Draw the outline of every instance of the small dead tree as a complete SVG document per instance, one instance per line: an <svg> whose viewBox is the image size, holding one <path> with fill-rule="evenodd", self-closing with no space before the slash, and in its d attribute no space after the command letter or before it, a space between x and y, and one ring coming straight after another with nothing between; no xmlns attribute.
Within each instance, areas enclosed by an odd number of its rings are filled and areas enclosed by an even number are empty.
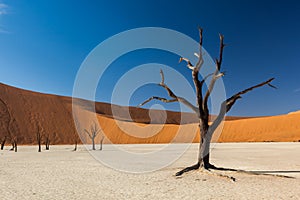
<svg viewBox="0 0 300 200"><path fill-rule="evenodd" d="M17 137L15 137L17 136L13 137L11 141L12 147L10 150L10 151L14 151L17 152Z"/></svg>
<svg viewBox="0 0 300 200"><path fill-rule="evenodd" d="M103 148L103 142L105 138L102 134L102 136L100 140L100 146L99 150L101 151Z"/></svg>
<svg viewBox="0 0 300 200"><path fill-rule="evenodd" d="M197 106L195 106L184 98L177 96L165 83L163 70L160 71L161 75L161 81L158 85L164 88L167 92L170 97L170 99L163 98L155 96L151 97L138 106L142 106L152 100L158 100L167 103L175 102L179 102L184 104L197 114L199 120L200 138L200 142L198 158L197 163L194 165L186 168L176 173L176 176L179 176L188 171L195 170L200 168L204 170L213 169L218 169L210 163L210 152L209 154L211 140L214 133L217 128L223 120L225 115L232 107L237 100L241 98L242 95L247 93L254 89L267 85L276 88L270 84L274 79L274 77L266 81L253 86L239 92L224 101L221 105L220 111L214 121L209 125L209 118L210 114L208 106L208 102L214 88L216 81L220 78L224 76L224 72L220 72L223 59L223 50L225 46L224 42L224 36L220 34L220 45L219 58L215 62L216 69L215 69L214 73L208 75L202 79L199 79L199 72L204 63L202 46L203 42L203 38L202 34L203 30L199 27L199 33L200 37L199 46L200 44L199 54L194 54L199 58L195 66L186 58L180 58L180 62L184 60L187 64L188 69L190 69L193 81L196 91L196 100ZM203 87L206 82L211 76L206 92L203 91Z"/></svg>
<svg viewBox="0 0 300 200"><path fill-rule="evenodd" d="M14 140L15 152L17 152L17 136Z"/></svg>
<svg viewBox="0 0 300 200"><path fill-rule="evenodd" d="M6 142L7 136L4 136L4 137L1 142L1 150L3 150Z"/></svg>
<svg viewBox="0 0 300 200"><path fill-rule="evenodd" d="M42 137L41 130L39 124L37 124L37 138L38 148L38 152L41 152L41 147Z"/></svg>
<svg viewBox="0 0 300 200"><path fill-rule="evenodd" d="M77 151L77 149L78 141L76 137L74 140L74 147L73 151Z"/></svg>
<svg viewBox="0 0 300 200"><path fill-rule="evenodd" d="M50 137L48 133L45 137L45 150L49 150L50 148Z"/></svg>
<svg viewBox="0 0 300 200"><path fill-rule="evenodd" d="M13 151L14 149L16 153L17 151L17 133L19 132L19 128L16 120L12 115L11 109L9 108L8 104L1 99L0 100L0 105L3 110L2 112L4 112L3 114L5 115L4 120L5 121L7 122L7 130L10 140L11 138L12 148L9 150ZM3 150L7 137L6 135L3 140L1 142L1 150ZM6 120L5 118L6 116Z"/></svg>
<svg viewBox="0 0 300 200"><path fill-rule="evenodd" d="M3 124L5 128L3 131L1 128L1 150L3 150L7 139L7 135L10 119L10 115L9 110L5 101L0 98L0 115L1 121L0 119L1 127Z"/></svg>
<svg viewBox="0 0 300 200"><path fill-rule="evenodd" d="M10 150L11 151L13 151L15 147L14 141L12 140L11 139L11 144L12 146Z"/></svg>
<svg viewBox="0 0 300 200"><path fill-rule="evenodd" d="M93 123L90 127L90 131L89 131L86 129L84 129L85 132L89 137L92 141L92 149L95 150L96 150L95 145L95 139L98 134L99 134L100 130L96 123L94 121Z"/></svg>
<svg viewBox="0 0 300 200"><path fill-rule="evenodd" d="M77 151L78 145L78 144L80 141L79 135L78 135L76 131L75 132L73 136L74 138L73 139L74 143L74 147L73 151Z"/></svg>
<svg viewBox="0 0 300 200"><path fill-rule="evenodd" d="M6 130L7 132L4 136L1 141L1 150L3 150L8 137L11 138L11 131L10 127L13 119L11 113L11 112L7 104L4 100L0 98L0 110L1 122L4 123L5 123Z"/></svg>
<svg viewBox="0 0 300 200"><path fill-rule="evenodd" d="M77 151L78 142L80 141L79 135L77 131L77 130L81 130L81 126L77 117L75 115L74 117L74 126L75 132L74 130L73 135L74 147L73 151Z"/></svg>

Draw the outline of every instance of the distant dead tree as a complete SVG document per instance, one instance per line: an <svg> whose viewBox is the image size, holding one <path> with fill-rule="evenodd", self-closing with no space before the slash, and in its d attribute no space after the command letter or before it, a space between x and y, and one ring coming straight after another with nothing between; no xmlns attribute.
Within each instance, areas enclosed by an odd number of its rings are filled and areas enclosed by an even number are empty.
<svg viewBox="0 0 300 200"><path fill-rule="evenodd" d="M15 150L13 151L17 152L17 137L13 137L11 141L12 145L12 148L9 150L11 151Z"/></svg>
<svg viewBox="0 0 300 200"><path fill-rule="evenodd" d="M78 142L77 138L74 138L74 147L73 151L77 151L77 148Z"/></svg>
<svg viewBox="0 0 300 200"><path fill-rule="evenodd" d="M4 123L4 127L6 128L5 133L4 130L1 130L1 150L3 150L8 137L10 135L9 132L9 125L11 121L11 114L9 108L6 103L5 101L0 98L0 111L1 123ZM4 131L4 135L3 133Z"/></svg>
<svg viewBox="0 0 300 200"><path fill-rule="evenodd" d="M12 147L11 147L10 151L13 151L15 147L15 145L12 139L11 143Z"/></svg>
<svg viewBox="0 0 300 200"><path fill-rule="evenodd" d="M14 141L15 147L15 152L18 152L18 148L17 137L15 137L13 141Z"/></svg>
<svg viewBox="0 0 300 200"><path fill-rule="evenodd" d="M77 151L78 144L80 141L79 135L78 135L76 131L75 132L74 134L73 137L74 135L73 139L74 143L74 147L73 151Z"/></svg>
<svg viewBox="0 0 300 200"><path fill-rule="evenodd" d="M187 100L185 98L177 96L165 83L163 70L160 71L161 77L161 81L158 85L165 89L170 97L170 99L154 96L151 97L138 106L142 106L152 100L158 100L166 103L175 102L179 102L184 104L188 107L195 112L199 120L200 138L200 142L198 158L197 163L194 165L186 168L176 173L176 176L179 176L186 172L199 169L205 170L209 171L209 169L219 169L210 163L210 152L209 154L211 140L214 133L217 128L223 120L225 115L232 107L237 100L241 98L242 95L247 93L252 90L263 86L268 85L275 88L274 86L270 84L274 79L274 77L266 81L253 86L239 92L222 102L219 113L215 119L209 125L209 118L210 114L208 106L208 102L209 100L217 80L225 75L224 72L220 72L223 59L223 50L225 46L224 42L224 36L220 34L220 43L219 58L215 62L216 67L214 73L210 74L203 78L199 80L199 72L204 63L203 54L202 44L203 44L202 28L199 28L199 33L200 39L199 44L200 48L198 54L195 53L198 59L196 65L192 64L189 59L185 58L180 58L180 62L184 60L187 64L188 69L190 69L192 77L196 92L196 100L197 106L195 106ZM206 82L211 76L206 92L204 94L203 87Z"/></svg>
<svg viewBox="0 0 300 200"><path fill-rule="evenodd" d="M8 105L1 99L0 100L1 107L4 111L4 113L2 114L6 115L7 120L7 130L10 140L11 138L12 148L9 150L13 151L14 149L16 153L17 151L17 134L19 130L19 128L16 120L12 115L12 113ZM4 138L1 142L1 150L3 150L7 137L8 136L4 136Z"/></svg>
<svg viewBox="0 0 300 200"><path fill-rule="evenodd" d="M74 147L73 151L77 151L78 142L80 141L79 134L78 135L77 130L81 130L81 126L79 122L79 121L75 115L74 117L74 124L75 132L74 130L73 135Z"/></svg>
<svg viewBox="0 0 300 200"><path fill-rule="evenodd" d="M48 133L46 136L45 134L45 150L49 150L50 148L50 137Z"/></svg>
<svg viewBox="0 0 300 200"><path fill-rule="evenodd" d="M91 123L90 130L89 132L87 129L84 129L84 131L89 137L92 141L92 149L95 150L96 150L95 147L95 139L98 134L99 134L100 130L96 123L94 121L92 125Z"/></svg>
<svg viewBox="0 0 300 200"><path fill-rule="evenodd" d="M38 150L38 152L41 152L41 148L42 138L41 129L38 123L37 125L37 134L36 132L37 136Z"/></svg>
<svg viewBox="0 0 300 200"><path fill-rule="evenodd" d="M19 132L19 127L17 123L16 118L15 120L12 116L12 119L9 124L9 134L11 139L12 145L12 150L16 150L14 151L17 152L17 142L18 136L17 136Z"/></svg>
<svg viewBox="0 0 300 200"><path fill-rule="evenodd" d="M100 140L100 146L99 150L101 151L103 148L103 142L105 138L103 135Z"/></svg>
<svg viewBox="0 0 300 200"><path fill-rule="evenodd" d="M5 137L1 140L1 150L3 150L6 142L7 136L3 136Z"/></svg>

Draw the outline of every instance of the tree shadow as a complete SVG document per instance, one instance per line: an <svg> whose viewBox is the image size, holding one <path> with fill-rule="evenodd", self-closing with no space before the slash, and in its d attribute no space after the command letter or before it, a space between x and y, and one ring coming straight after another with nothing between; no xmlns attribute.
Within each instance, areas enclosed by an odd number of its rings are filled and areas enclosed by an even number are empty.
<svg viewBox="0 0 300 200"><path fill-rule="evenodd" d="M287 178L291 178L295 179L295 177L283 175L279 175L281 174L296 173L300 173L300 171L296 170L252 170L246 171L248 170L235 169L229 168L217 167L211 164L210 169L221 171L225 171L241 173L252 175L260 175L273 176Z"/></svg>

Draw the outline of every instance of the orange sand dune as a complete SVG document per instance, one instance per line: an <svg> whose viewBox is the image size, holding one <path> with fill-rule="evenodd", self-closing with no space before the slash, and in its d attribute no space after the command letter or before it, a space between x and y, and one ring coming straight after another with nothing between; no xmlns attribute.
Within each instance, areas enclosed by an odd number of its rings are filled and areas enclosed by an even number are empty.
<svg viewBox="0 0 300 200"><path fill-rule="evenodd" d="M0 84L0 98L4 103L0 102L0 140L5 136L17 138L19 144L36 144L37 123L41 126L43 135L49 135L52 144L72 144L77 135L72 116L72 98L27 91L2 84ZM197 124L197 118L191 113L182 113L167 111L152 110L130 107L125 107L103 103L96 103L95 106L97 117L102 129L102 133L106 137L105 142L120 143L157 143L180 142L197 142L199 139ZM276 141L300 141L300 112L295 112L290 114L278 116L253 118L233 117L227 117L223 127L213 140L220 142L253 142ZM84 128L88 128L92 122L93 116L92 110L93 106L91 102L77 99L75 102L75 108L78 115L80 128L79 133L84 140L89 141L83 131ZM9 110L13 119L8 126L9 120L7 110ZM97 141L101 140L99 135Z"/></svg>

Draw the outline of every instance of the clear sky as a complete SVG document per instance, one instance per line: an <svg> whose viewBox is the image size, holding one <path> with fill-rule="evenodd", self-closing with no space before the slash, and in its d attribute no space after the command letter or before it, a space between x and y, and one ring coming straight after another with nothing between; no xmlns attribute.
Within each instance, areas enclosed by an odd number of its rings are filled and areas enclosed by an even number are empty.
<svg viewBox="0 0 300 200"><path fill-rule="evenodd" d="M300 1L236 0L218 1L212 0L178 1L154 0L148 1L118 0L104 1L62 0L16 1L0 0L0 82L10 85L40 92L71 96L76 73L84 59L92 49L110 36L129 29L148 26L169 28L183 33L197 40L198 36L197 28L198 24L204 28L204 48L215 58L218 54L218 33L225 34L225 42L229 45L225 48L223 69L227 72L224 81L228 96L242 89L272 77L276 78L273 84L277 86L279 90L274 90L270 88L261 88L246 95L235 106L229 114L234 115L272 115L286 113L291 111L300 110L300 38ZM105 87L99 83L98 101L110 101L110 96L114 83L120 78L121 74L140 64L152 62L164 63L175 68L179 66L177 56L154 50L144 50L130 53L121 57L113 64L123 66L118 75L113 68L107 71ZM149 94L136 91L136 97L131 101L132 105L137 105L139 101L159 91L155 87L151 87ZM179 69L188 78L190 74L187 69ZM174 109L175 105L167 108Z"/></svg>

